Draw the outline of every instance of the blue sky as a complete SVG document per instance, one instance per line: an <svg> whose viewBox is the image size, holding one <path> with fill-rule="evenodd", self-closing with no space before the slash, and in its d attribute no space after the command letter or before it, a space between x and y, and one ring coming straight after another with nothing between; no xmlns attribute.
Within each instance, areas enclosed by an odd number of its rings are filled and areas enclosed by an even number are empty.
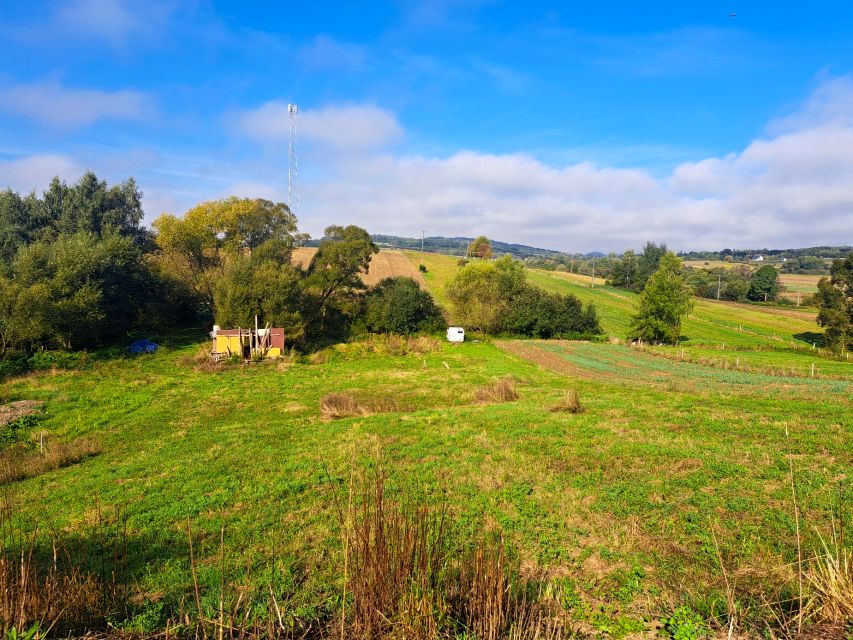
<svg viewBox="0 0 853 640"><path fill-rule="evenodd" d="M278 3L82 0L43 3L6 0L0 6L0 186L23 191L43 188L54 173L72 182L87 167L112 181L135 175L144 193L148 221L165 211L180 213L199 201L233 194L287 199L286 103L299 103L299 155L302 186L301 226L315 236L329 223L357 223L376 233L488 236L565 250L622 250L655 238L680 249L853 243L853 6L848 3L724 2L488 2L476 0Z"/></svg>

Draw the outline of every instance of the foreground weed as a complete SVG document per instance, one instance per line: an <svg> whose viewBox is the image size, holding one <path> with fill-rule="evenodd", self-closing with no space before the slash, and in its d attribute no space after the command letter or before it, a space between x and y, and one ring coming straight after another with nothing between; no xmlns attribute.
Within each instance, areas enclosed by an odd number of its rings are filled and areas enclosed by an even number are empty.
<svg viewBox="0 0 853 640"><path fill-rule="evenodd" d="M664 627L669 636L673 640L700 640L709 636L709 630L704 620L687 606L683 606L676 609L664 622Z"/></svg>

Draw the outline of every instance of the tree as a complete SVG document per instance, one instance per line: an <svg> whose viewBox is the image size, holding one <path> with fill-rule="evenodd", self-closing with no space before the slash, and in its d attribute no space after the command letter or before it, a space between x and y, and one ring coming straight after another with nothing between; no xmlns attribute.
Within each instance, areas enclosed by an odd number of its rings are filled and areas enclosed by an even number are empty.
<svg viewBox="0 0 853 640"><path fill-rule="evenodd" d="M422 290L411 278L404 277L382 279L367 295L365 309L365 324L368 331L380 333L394 333L402 335L439 330L447 326L443 315L428 292Z"/></svg>
<svg viewBox="0 0 853 640"><path fill-rule="evenodd" d="M60 234L53 242L39 241L20 249L12 266L14 281L20 289L17 304L19 308L25 301L35 309L32 320L16 324L28 327L22 334L28 341L55 344L68 348L103 344L117 338L142 321L139 310L155 296L152 276L144 262L141 249L131 238L122 236L115 232L100 239L90 232L79 232L71 234Z"/></svg>
<svg viewBox="0 0 853 640"><path fill-rule="evenodd" d="M524 264L508 255L493 262L473 262L463 267L445 289L453 307L453 319L467 328L493 334L504 334L527 335L545 338L556 337L576 337L582 335L599 334L601 330L595 310L590 304L585 308L575 296L550 294L528 284Z"/></svg>
<svg viewBox="0 0 853 640"><path fill-rule="evenodd" d="M287 340L300 340L304 333L304 323L301 311L301 272L290 262L290 247L282 246L277 240L269 240L264 245L260 245L252 254L238 257L229 267L225 275L217 284L214 299L214 311L217 324L228 327L252 327L257 316L263 324L284 328Z"/></svg>
<svg viewBox="0 0 853 640"><path fill-rule="evenodd" d="M778 273L773 265L764 265L757 270L753 275L750 282L750 286L747 295L748 299L754 301L775 301L778 295L779 289Z"/></svg>
<svg viewBox="0 0 853 640"><path fill-rule="evenodd" d="M836 351L853 350L853 252L843 259L839 258L833 261L830 271L830 278L821 278L815 298L819 308L818 323L825 329L824 342L827 347Z"/></svg>
<svg viewBox="0 0 853 640"><path fill-rule="evenodd" d="M639 299L638 309L632 320L630 338L654 342L676 343L680 337L682 320L693 308L692 290L686 283L681 268L681 260L670 252L666 252L660 259L658 268L648 280Z"/></svg>
<svg viewBox="0 0 853 640"><path fill-rule="evenodd" d="M491 243L487 237L484 236L480 236L472 240L467 249L466 257L473 258L479 258L485 260L490 260L492 256L492 248Z"/></svg>
<svg viewBox="0 0 853 640"><path fill-rule="evenodd" d="M638 259L633 250L626 250L621 259L614 261L613 268L609 278L609 282L612 286L621 287L632 289L636 287L637 270Z"/></svg>
<svg viewBox="0 0 853 640"><path fill-rule="evenodd" d="M640 291L644 289L648 280L656 271L663 256L667 254L666 243L657 244L653 242L647 242L644 246L643 251L637 262L636 277L632 288Z"/></svg>
<svg viewBox="0 0 853 640"><path fill-rule="evenodd" d="M507 255L493 262L470 262L459 270L453 280L446 285L446 291L453 308L454 321L472 329L492 333L500 332L501 318L507 310L511 300L524 289L526 282L526 272L523 264Z"/></svg>
<svg viewBox="0 0 853 640"><path fill-rule="evenodd" d="M204 202L187 211L182 218L165 213L152 223L157 232L156 240L161 252L161 264L168 273L182 280L198 297L204 306L212 310L217 282L222 278L230 261L257 248L270 240L275 240L291 248L302 242L306 236L298 234L296 218L285 204L259 199L230 197L222 200Z"/></svg>
<svg viewBox="0 0 853 640"><path fill-rule="evenodd" d="M328 337L341 336L348 330L349 322L357 315L361 301L360 296L365 288L361 276L367 272L372 256L379 251L367 231L354 225L344 226L329 226L308 268L303 283L303 308L307 323L307 335L315 337L323 336Z"/></svg>

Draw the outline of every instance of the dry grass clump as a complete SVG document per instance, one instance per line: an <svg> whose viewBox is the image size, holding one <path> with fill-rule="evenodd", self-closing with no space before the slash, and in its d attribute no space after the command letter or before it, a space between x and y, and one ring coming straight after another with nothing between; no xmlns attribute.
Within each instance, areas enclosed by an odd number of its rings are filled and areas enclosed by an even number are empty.
<svg viewBox="0 0 853 640"><path fill-rule="evenodd" d="M518 399L519 395L516 388L516 381L510 376L506 376L498 379L489 384L479 388L475 392L475 401L479 403L497 403L514 401Z"/></svg>
<svg viewBox="0 0 853 640"><path fill-rule="evenodd" d="M211 350L207 343L199 345L195 353L191 355L184 356L177 361L179 365L185 367L191 367L193 371L204 372L213 372L222 370L225 367L221 361L215 361L212 357Z"/></svg>
<svg viewBox="0 0 853 640"><path fill-rule="evenodd" d="M557 607L532 595L543 592L534 581L522 576L517 559L508 553L502 537L488 534L460 548L453 538L446 505L433 507L405 502L393 502L386 497L383 475L378 471L373 482L364 482L357 496L350 494L349 507L344 513L345 587L342 602L350 603L341 613L338 630L330 630L330 635L351 638L407 638L415 640L468 637L495 640L508 637L514 640L559 639L569 636Z"/></svg>
<svg viewBox="0 0 853 640"><path fill-rule="evenodd" d="M836 540L830 548L824 541L822 554L815 554L804 573L809 596L803 608L803 618L824 622L844 623L853 621L853 551L842 547Z"/></svg>
<svg viewBox="0 0 853 640"><path fill-rule="evenodd" d="M566 412L575 414L580 413L584 410L580 402L579 393L574 388L566 390L562 399L549 410L552 412Z"/></svg>
<svg viewBox="0 0 853 640"><path fill-rule="evenodd" d="M405 336L394 334L372 334L363 340L349 345L349 350L353 352L364 352L395 356L402 356L412 354L424 354L438 351L441 346L441 340L431 336Z"/></svg>
<svg viewBox="0 0 853 640"><path fill-rule="evenodd" d="M321 413L324 418L333 419L360 416L364 416L381 413L392 413L410 410L408 406L394 398L382 396L359 399L348 393L332 393L325 396L321 402Z"/></svg>
<svg viewBox="0 0 853 640"><path fill-rule="evenodd" d="M45 472L65 467L101 453L102 447L93 439L83 437L68 443L50 442L45 444L44 450L29 451L20 446L15 446L0 452L0 485L40 475Z"/></svg>
<svg viewBox="0 0 853 640"><path fill-rule="evenodd" d="M129 590L127 583L127 534L121 534L116 522L100 521L90 537L43 537L36 532L19 529L15 521L15 507L7 497L0 506L0 528L3 532L0 548L0 638L13 637L11 629L17 629L18 634L38 624L38 638L50 636L62 637L79 636L100 629L106 629L109 620L126 615Z"/></svg>

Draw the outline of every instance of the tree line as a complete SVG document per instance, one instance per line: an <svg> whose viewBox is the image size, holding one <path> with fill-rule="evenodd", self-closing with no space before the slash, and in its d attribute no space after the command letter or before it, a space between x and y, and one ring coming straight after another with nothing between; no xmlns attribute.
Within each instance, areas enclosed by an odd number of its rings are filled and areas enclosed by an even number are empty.
<svg viewBox="0 0 853 640"><path fill-rule="evenodd" d="M369 292L360 278L378 249L366 231L356 226L330 226L309 263L304 268L293 263L293 250L306 241L307 235L299 232L296 218L285 204L259 199L233 197L197 205L180 217L164 213L149 230L142 225L141 193L133 179L111 186L90 172L70 186L55 178L43 193L22 196L10 190L0 192L0 352L32 353L40 349L81 349L119 343L135 332L166 331L182 326L200 327L213 321L223 326L252 326L256 314L266 323L284 327L291 343L306 348L344 339L355 329L407 332L436 329L444 320L428 294L405 282L385 281Z"/></svg>

